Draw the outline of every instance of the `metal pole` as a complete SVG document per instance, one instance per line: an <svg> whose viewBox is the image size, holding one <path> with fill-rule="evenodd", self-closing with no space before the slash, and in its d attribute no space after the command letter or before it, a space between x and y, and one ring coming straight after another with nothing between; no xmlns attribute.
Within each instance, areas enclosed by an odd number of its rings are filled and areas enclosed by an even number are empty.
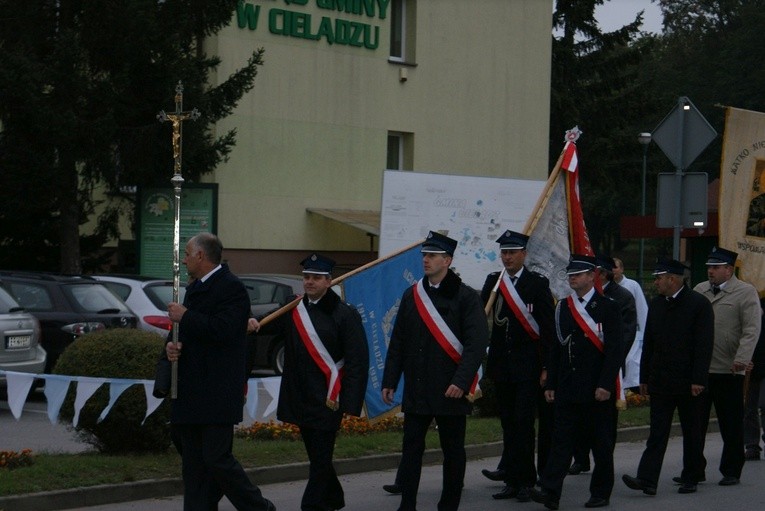
<svg viewBox="0 0 765 511"><path fill-rule="evenodd" d="M651 133L644 132L639 134L638 140L643 147L642 172L641 216L644 220L646 213L646 189L647 167L647 155L648 147L651 141ZM640 240L639 266L638 271L638 281L642 287L643 284L644 256L645 238L641 237Z"/></svg>
<svg viewBox="0 0 765 511"><path fill-rule="evenodd" d="M180 298L180 213L181 191L184 180L181 175L182 165L182 122L186 120L196 120L200 115L196 108L189 112L183 112L183 86L180 80L176 86L175 105L175 112L168 114L161 110L157 117L160 122L171 121L173 130L172 139L174 166L174 174L171 180L174 190L174 207L173 266L173 286L172 301L178 303ZM171 384L170 395L171 399L177 399L178 381L178 364L177 360L171 363ZM179 326L177 322L173 322L172 335L172 341L177 348Z"/></svg>
<svg viewBox="0 0 765 511"><path fill-rule="evenodd" d="M677 160L678 164L675 175L675 184L676 200L674 230L673 237L673 259L680 260L680 242L682 226L682 186L683 170L682 166L683 158L684 129L685 125L685 111L690 108L686 97L680 97L678 100L679 113L678 132L678 156Z"/></svg>

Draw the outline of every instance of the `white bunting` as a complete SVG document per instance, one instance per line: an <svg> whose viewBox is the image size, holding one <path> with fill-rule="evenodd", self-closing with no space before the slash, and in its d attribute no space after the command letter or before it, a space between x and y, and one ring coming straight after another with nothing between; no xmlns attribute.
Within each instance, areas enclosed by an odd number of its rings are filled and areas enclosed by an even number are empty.
<svg viewBox="0 0 765 511"><path fill-rule="evenodd" d="M18 420L21 416L24 404L34 381L34 375L23 373L9 373L6 374L8 403L13 416Z"/></svg>

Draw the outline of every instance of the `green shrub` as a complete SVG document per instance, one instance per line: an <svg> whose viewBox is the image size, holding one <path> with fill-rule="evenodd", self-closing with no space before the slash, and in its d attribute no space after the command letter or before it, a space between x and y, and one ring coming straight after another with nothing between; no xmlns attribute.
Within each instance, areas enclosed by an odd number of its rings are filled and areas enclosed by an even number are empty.
<svg viewBox="0 0 765 511"><path fill-rule="evenodd" d="M169 414L169 404L166 400L142 425L147 407L143 385L134 385L125 390L102 422L97 424L98 417L109 402L109 384L104 384L94 393L81 410L77 430L84 441L93 445L100 451L106 453L128 453L165 452L170 445ZM157 360L165 341L160 335L136 329L110 329L84 335L69 346L58 360L54 372L61 375L135 379L153 379ZM71 384L60 413L59 421L72 425L77 384Z"/></svg>

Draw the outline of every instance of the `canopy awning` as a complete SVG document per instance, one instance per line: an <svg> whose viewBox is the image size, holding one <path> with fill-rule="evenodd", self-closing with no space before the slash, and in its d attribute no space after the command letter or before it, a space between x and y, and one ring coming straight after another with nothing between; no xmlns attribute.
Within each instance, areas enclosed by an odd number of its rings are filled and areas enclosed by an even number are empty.
<svg viewBox="0 0 765 511"><path fill-rule="evenodd" d="M361 230L372 235L379 236L380 232L380 212L367 210L335 209L313 208L307 208L307 211L336 221Z"/></svg>

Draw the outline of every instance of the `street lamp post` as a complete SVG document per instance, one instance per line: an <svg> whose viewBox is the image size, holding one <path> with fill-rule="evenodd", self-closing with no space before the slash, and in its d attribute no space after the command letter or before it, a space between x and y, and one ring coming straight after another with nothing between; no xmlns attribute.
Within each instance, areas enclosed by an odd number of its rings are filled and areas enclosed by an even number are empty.
<svg viewBox="0 0 765 511"><path fill-rule="evenodd" d="M642 172L642 183L641 206L641 217L645 218L646 210L646 185L647 163L647 155L648 147L652 139L651 133L647 132L643 132L638 135L638 141L643 147ZM644 253L644 245L645 239L641 236L640 241L639 266L638 273L638 280L642 287L643 283Z"/></svg>

